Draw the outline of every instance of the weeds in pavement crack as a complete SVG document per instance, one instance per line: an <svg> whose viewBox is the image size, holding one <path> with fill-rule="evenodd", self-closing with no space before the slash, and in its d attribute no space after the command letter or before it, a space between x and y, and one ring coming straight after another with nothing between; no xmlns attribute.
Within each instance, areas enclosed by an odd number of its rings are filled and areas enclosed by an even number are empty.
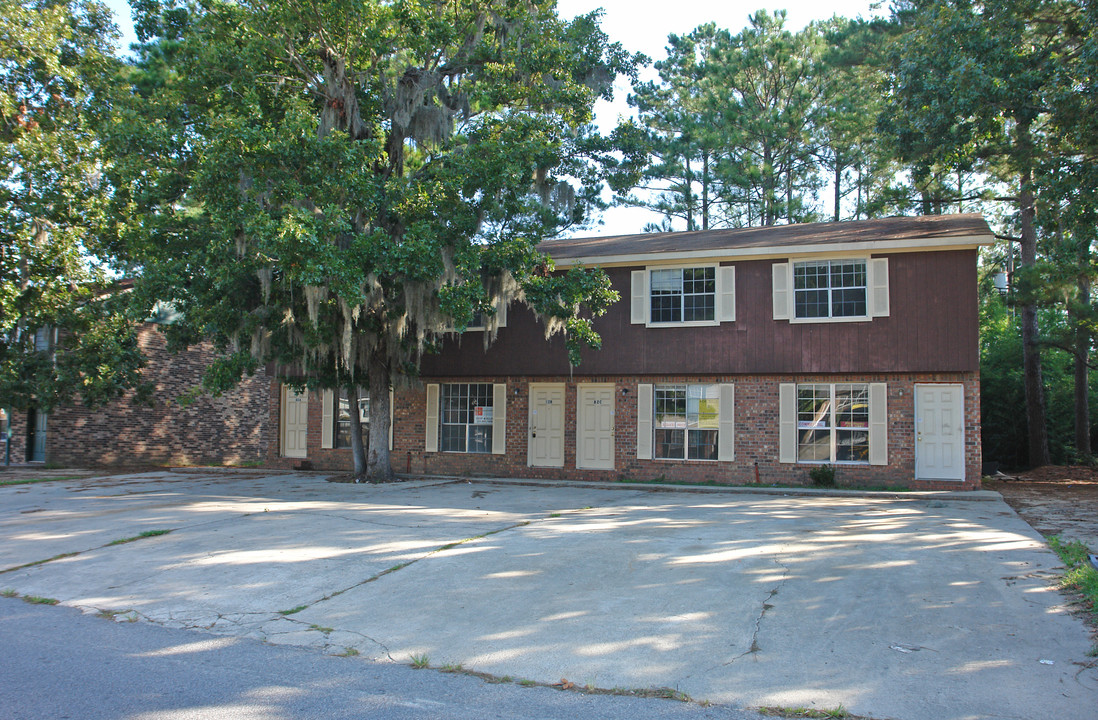
<svg viewBox="0 0 1098 720"><path fill-rule="evenodd" d="M160 529L156 530L151 530L142 532L135 536L128 537L115 540L108 543L102 547L107 547L130 543L142 539L161 536L171 533L172 529Z"/></svg>
<svg viewBox="0 0 1098 720"><path fill-rule="evenodd" d="M28 568L63 559L76 556L80 554L79 552L71 552L69 553L63 553L44 559L27 563L9 568L0 570L0 574L12 572Z"/></svg>

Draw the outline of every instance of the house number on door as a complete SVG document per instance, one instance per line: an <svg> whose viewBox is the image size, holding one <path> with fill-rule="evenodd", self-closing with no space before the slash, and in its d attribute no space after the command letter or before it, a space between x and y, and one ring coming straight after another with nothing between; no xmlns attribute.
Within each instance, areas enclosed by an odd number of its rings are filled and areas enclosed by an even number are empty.
<svg viewBox="0 0 1098 720"><path fill-rule="evenodd" d="M600 399L595 399L593 400L592 401L592 405L602 405L604 400Z"/></svg>

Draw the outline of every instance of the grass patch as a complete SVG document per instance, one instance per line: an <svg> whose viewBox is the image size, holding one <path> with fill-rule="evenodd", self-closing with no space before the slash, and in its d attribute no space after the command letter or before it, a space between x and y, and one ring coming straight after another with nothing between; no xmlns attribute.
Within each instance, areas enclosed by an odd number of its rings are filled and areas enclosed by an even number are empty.
<svg viewBox="0 0 1098 720"><path fill-rule="evenodd" d="M18 593L13 589L6 589L0 592L0 597L11 598L17 597Z"/></svg>
<svg viewBox="0 0 1098 720"><path fill-rule="evenodd" d="M295 614L307 609L308 605L300 605L290 609L278 611L280 615L287 616Z"/></svg>
<svg viewBox="0 0 1098 720"><path fill-rule="evenodd" d="M13 480L0 480L0 487L5 486L26 485L47 482L71 480L78 479L79 476L53 476L55 477L28 478Z"/></svg>
<svg viewBox="0 0 1098 720"><path fill-rule="evenodd" d="M160 529L158 530L151 530L140 533L135 536L120 539L112 541L105 546L106 547L114 546L128 543L147 538L156 537L168 534L173 531L170 529Z"/></svg>
<svg viewBox="0 0 1098 720"><path fill-rule="evenodd" d="M523 679L518 681L519 686L528 687L536 686L538 683L535 681L527 679Z"/></svg>
<svg viewBox="0 0 1098 720"><path fill-rule="evenodd" d="M22 599L26 602L33 604L51 605L57 605L60 601L57 599L31 595L29 596L23 596Z"/></svg>
<svg viewBox="0 0 1098 720"><path fill-rule="evenodd" d="M662 687L649 690L641 690L636 693L649 697L677 700L683 702L691 702L691 697L687 694L676 689L665 687Z"/></svg>
<svg viewBox="0 0 1098 720"><path fill-rule="evenodd" d="M344 657L354 657L360 655L360 652L356 649L352 647L345 647L344 651L337 656Z"/></svg>
<svg viewBox="0 0 1098 720"><path fill-rule="evenodd" d="M441 666L441 672L452 673L459 673L463 671L463 666L459 663L456 664L448 663Z"/></svg>
<svg viewBox="0 0 1098 720"><path fill-rule="evenodd" d="M1057 554L1067 569L1059 584L1061 588L1079 595L1081 604L1088 612L1091 625L1098 624L1098 570L1091 566L1088 557L1089 552L1086 546L1077 541L1065 542L1058 536L1053 535L1048 538L1049 545Z"/></svg>
<svg viewBox="0 0 1098 720"><path fill-rule="evenodd" d="M43 564L54 561L76 556L80 554L79 552L71 552L69 553L64 553L53 556L52 557L1 570L0 569L0 574L11 572Z"/></svg>
<svg viewBox="0 0 1098 720"><path fill-rule="evenodd" d="M828 720L859 720L863 716L855 716L846 711L840 704L836 709L819 709L803 707L770 706L757 708L761 714L789 718L808 718Z"/></svg>
<svg viewBox="0 0 1098 720"><path fill-rule="evenodd" d="M411 666L415 669L426 669L430 667L430 662L429 657L425 654L411 655Z"/></svg>
<svg viewBox="0 0 1098 720"><path fill-rule="evenodd" d="M110 610L100 610L96 615L100 618L117 622L123 622L132 623L137 622L138 618L137 613L133 610L114 611Z"/></svg>
<svg viewBox="0 0 1098 720"><path fill-rule="evenodd" d="M328 627L320 626L316 624L311 624L308 629L312 630L317 631L327 635L334 631L334 628Z"/></svg>

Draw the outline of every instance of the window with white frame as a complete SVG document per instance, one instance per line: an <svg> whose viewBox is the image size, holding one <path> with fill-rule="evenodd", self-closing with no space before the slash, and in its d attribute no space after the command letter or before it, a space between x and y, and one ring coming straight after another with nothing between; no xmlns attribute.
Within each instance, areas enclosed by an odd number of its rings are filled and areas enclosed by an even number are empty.
<svg viewBox="0 0 1098 720"><path fill-rule="evenodd" d="M650 271L650 322L655 323L712 322L716 318L716 267L663 269Z"/></svg>
<svg viewBox="0 0 1098 720"><path fill-rule="evenodd" d="M339 397L338 405L334 414L334 421L335 425L333 429L334 443L334 448L351 448L352 403L344 389ZM360 391L357 401L359 419L364 436L369 433L369 417L370 399L367 393Z"/></svg>
<svg viewBox="0 0 1098 720"><path fill-rule="evenodd" d="M441 385L440 400L440 449L446 452L491 453L493 445L493 385L489 383L452 383Z"/></svg>
<svg viewBox="0 0 1098 720"><path fill-rule="evenodd" d="M848 384L797 384L797 461L802 462L841 462L868 463L870 459L870 429L869 384L852 383Z"/></svg>
<svg viewBox="0 0 1098 720"><path fill-rule="evenodd" d="M720 386L716 384L694 384L690 385L656 385L653 394L654 424L654 455L656 459L700 460L718 460Z"/></svg>
<svg viewBox="0 0 1098 720"><path fill-rule="evenodd" d="M794 317L798 319L823 318L865 317L868 313L866 260L861 259L797 262L793 264Z"/></svg>

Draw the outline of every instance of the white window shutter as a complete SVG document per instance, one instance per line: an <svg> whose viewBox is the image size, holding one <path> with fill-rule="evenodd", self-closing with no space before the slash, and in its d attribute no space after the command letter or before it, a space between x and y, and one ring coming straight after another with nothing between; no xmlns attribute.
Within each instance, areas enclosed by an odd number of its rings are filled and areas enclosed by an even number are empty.
<svg viewBox="0 0 1098 720"><path fill-rule="evenodd" d="M778 320L787 320L791 319L792 292L790 280L790 263L776 263L772 265L773 279L773 319Z"/></svg>
<svg viewBox="0 0 1098 720"><path fill-rule="evenodd" d="M779 388L779 463L796 463L798 454L797 443L797 396L796 383L780 383Z"/></svg>
<svg viewBox="0 0 1098 720"><path fill-rule="evenodd" d="M637 388L637 459L652 459L653 451L653 386L649 384L639 384Z"/></svg>
<svg viewBox="0 0 1098 720"><path fill-rule="evenodd" d="M736 320L735 307L735 266L719 266L717 278L718 302L718 322L731 322Z"/></svg>
<svg viewBox="0 0 1098 720"><path fill-rule="evenodd" d="M735 389L732 383L720 384L718 447L718 461L734 461L734 393Z"/></svg>
<svg viewBox="0 0 1098 720"><path fill-rule="evenodd" d="M648 297L648 274L646 270L631 271L631 324L646 324Z"/></svg>
<svg viewBox="0 0 1098 720"><path fill-rule="evenodd" d="M389 450L392 451L394 446L393 443L395 420L394 413L394 394L391 388L388 393L389 397L389 423L388 440Z"/></svg>
<svg viewBox="0 0 1098 720"><path fill-rule="evenodd" d="M875 258L868 261L869 291L869 317L887 317L890 313L888 271L888 258Z"/></svg>
<svg viewBox="0 0 1098 720"><path fill-rule="evenodd" d="M335 394L332 389L322 390L322 414L321 437L321 448L329 449L334 447L335 404Z"/></svg>
<svg viewBox="0 0 1098 720"><path fill-rule="evenodd" d="M506 450L506 413L507 403L506 384L502 383L493 384L493 403L492 454L504 454Z"/></svg>
<svg viewBox="0 0 1098 720"><path fill-rule="evenodd" d="M425 425L426 429L425 448L425 452L438 452L439 426L439 394L440 388L439 384L427 384L426 413Z"/></svg>
<svg viewBox="0 0 1098 720"><path fill-rule="evenodd" d="M497 313L498 327L502 328L507 326L508 314L508 304L505 300L501 300L497 306Z"/></svg>
<svg viewBox="0 0 1098 720"><path fill-rule="evenodd" d="M871 465L888 465L887 430L887 385L883 383L871 383L869 387L869 461Z"/></svg>

